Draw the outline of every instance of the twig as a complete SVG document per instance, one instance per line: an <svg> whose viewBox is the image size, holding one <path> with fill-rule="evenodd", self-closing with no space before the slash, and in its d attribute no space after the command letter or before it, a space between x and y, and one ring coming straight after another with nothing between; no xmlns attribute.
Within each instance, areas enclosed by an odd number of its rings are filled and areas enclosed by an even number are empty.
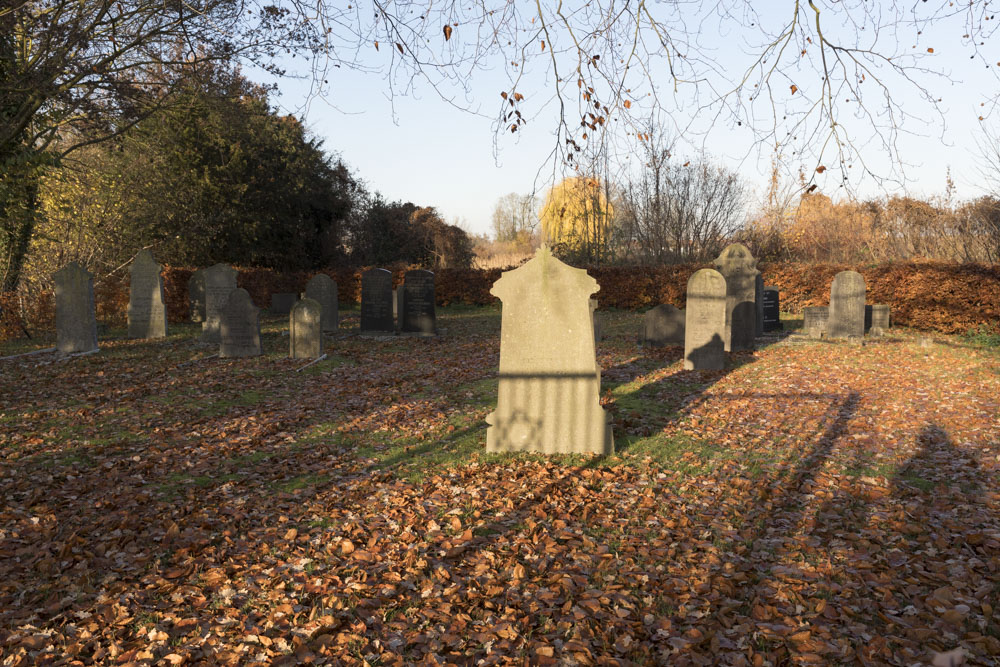
<svg viewBox="0 0 1000 667"><path fill-rule="evenodd" d="M51 347L17 354L0 357L0 360L4 360L13 359L19 357L27 356L45 353L52 352L56 351L57 347Z"/></svg>
<svg viewBox="0 0 1000 667"><path fill-rule="evenodd" d="M295 370L299 372L327 358L327 354L325 352L324 354L305 365Z"/></svg>

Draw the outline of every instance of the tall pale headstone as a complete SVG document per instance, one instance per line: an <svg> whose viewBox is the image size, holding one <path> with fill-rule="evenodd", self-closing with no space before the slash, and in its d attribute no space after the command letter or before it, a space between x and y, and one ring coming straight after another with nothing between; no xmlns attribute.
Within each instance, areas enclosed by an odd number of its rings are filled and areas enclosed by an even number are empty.
<svg viewBox="0 0 1000 667"><path fill-rule="evenodd" d="M60 352L65 354L87 352L98 349L96 315L92 274L76 262L71 262L54 274L56 311L57 348Z"/></svg>
<svg viewBox="0 0 1000 667"><path fill-rule="evenodd" d="M205 289L203 269L198 269L191 273L188 283L188 289L190 313L190 320L195 323L200 323L205 321Z"/></svg>
<svg viewBox="0 0 1000 667"><path fill-rule="evenodd" d="M663 304L652 308L644 314L642 334L640 340L645 345L657 347L676 345L683 345L685 341L685 311L668 304Z"/></svg>
<svg viewBox="0 0 1000 667"><path fill-rule="evenodd" d="M502 301L499 386L497 408L487 418L487 451L532 451L546 453L612 453L614 449L609 417L599 403L600 369L597 364L590 296L600 289L596 281L583 270L570 267L553 256L544 245L530 261L518 268L504 273L490 291Z"/></svg>
<svg viewBox="0 0 1000 667"><path fill-rule="evenodd" d="M364 272L361 281L361 316L360 327L361 333L392 334L395 330L393 312L392 273L386 269L374 268Z"/></svg>
<svg viewBox="0 0 1000 667"><path fill-rule="evenodd" d="M322 330L329 333L337 332L339 324L338 308L339 308L337 283L329 276L321 273L313 277L306 285L305 297L319 302L322 309Z"/></svg>
<svg viewBox="0 0 1000 667"><path fill-rule="evenodd" d="M311 359L319 357L323 354L322 305L317 301L307 297L297 302L292 308L290 314L290 357L300 359Z"/></svg>
<svg viewBox="0 0 1000 667"><path fill-rule="evenodd" d="M727 287L726 310L726 321L724 343L726 351L753 350L756 330L756 280L759 273L756 268L756 261L744 245L737 243L728 246L715 261L716 269L723 275Z"/></svg>
<svg viewBox="0 0 1000 667"><path fill-rule="evenodd" d="M205 299L205 318L202 324L201 342L210 343L219 343L221 313L226 304L231 292L237 288L237 270L225 264L220 263L202 270Z"/></svg>
<svg viewBox="0 0 1000 667"><path fill-rule="evenodd" d="M239 288L231 291L220 314L219 323L219 357L237 357L256 356L262 354L259 318L259 309L254 304L249 294L245 289Z"/></svg>
<svg viewBox="0 0 1000 667"><path fill-rule="evenodd" d="M726 329L727 295L727 282L721 273L713 269L701 269L693 274L687 283L687 299L686 304L684 369L689 370L721 370L725 368L726 357L724 339Z"/></svg>
<svg viewBox="0 0 1000 667"><path fill-rule="evenodd" d="M435 308L435 277L433 272L422 270L412 270L405 273L403 285L396 290L402 294L400 309L401 315L400 322L401 332L427 336L437 335Z"/></svg>
<svg viewBox="0 0 1000 667"><path fill-rule="evenodd" d="M862 275L853 271L842 271L834 277L831 287L831 293L827 331L829 337L834 338L863 337L865 332L865 311L866 285Z"/></svg>
<svg viewBox="0 0 1000 667"><path fill-rule="evenodd" d="M130 338L162 338L167 336L167 316L164 295L163 282L160 265L156 263L148 249L143 249L134 258L130 271L130 298L128 310L128 334Z"/></svg>

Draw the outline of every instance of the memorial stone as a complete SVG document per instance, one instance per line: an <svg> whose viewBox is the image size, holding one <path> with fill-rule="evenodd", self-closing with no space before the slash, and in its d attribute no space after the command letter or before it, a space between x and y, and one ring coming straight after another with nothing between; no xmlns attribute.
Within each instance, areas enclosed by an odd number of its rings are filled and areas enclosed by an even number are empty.
<svg viewBox="0 0 1000 667"><path fill-rule="evenodd" d="M193 271L188 281L188 288L190 315L190 320L195 323L200 323L205 321L205 290L203 269Z"/></svg>
<svg viewBox="0 0 1000 667"><path fill-rule="evenodd" d="M96 314L93 290L93 275L76 262L71 262L54 274L56 311L57 350L65 354L94 351L98 348Z"/></svg>
<svg viewBox="0 0 1000 667"><path fill-rule="evenodd" d="M221 312L219 320L219 357L237 357L256 356L262 354L259 318L260 309L255 306L248 292L244 289L238 288L231 291Z"/></svg>
<svg viewBox="0 0 1000 667"><path fill-rule="evenodd" d="M167 317L164 297L163 280L160 273L161 267L154 260L148 249L143 249L134 258L130 271L130 297L128 311L128 337L133 338L162 338L167 336Z"/></svg>
<svg viewBox="0 0 1000 667"><path fill-rule="evenodd" d="M272 293L269 312L275 315L286 315L290 313L298 299L297 295L293 293Z"/></svg>
<svg viewBox="0 0 1000 667"><path fill-rule="evenodd" d="M825 306L807 307L803 308L803 330L809 337L816 338L820 338L826 335L829 316L829 308Z"/></svg>
<svg viewBox="0 0 1000 667"><path fill-rule="evenodd" d="M654 307L645 313L643 319L643 328L641 338L642 344L656 347L676 345L683 345L685 341L685 311L668 304L664 304Z"/></svg>
<svg viewBox="0 0 1000 667"><path fill-rule="evenodd" d="M305 297L319 302L322 308L322 330L329 333L337 332L339 324L338 308L339 308L337 283L326 274L317 274L306 284Z"/></svg>
<svg viewBox="0 0 1000 667"><path fill-rule="evenodd" d="M764 315L763 311L764 301L763 295L764 289L764 285L762 276L758 270L755 280L755 336L762 336L764 331Z"/></svg>
<svg viewBox="0 0 1000 667"><path fill-rule="evenodd" d="M322 325L322 317L323 309L321 303L308 297L295 304L291 310L289 332L291 358L306 359L317 358L322 355L324 347Z"/></svg>
<svg viewBox="0 0 1000 667"><path fill-rule="evenodd" d="M762 294L761 304L763 331L767 332L779 330L783 328L780 318L780 297L778 287L764 287Z"/></svg>
<svg viewBox="0 0 1000 667"><path fill-rule="evenodd" d="M600 405L600 369L597 365L590 297L600 286L583 270L568 266L552 255L548 247L542 246L530 261L518 268L504 273L490 291L502 301L499 383L497 407L487 418L487 451L532 451L546 453L588 453L611 454L614 450L609 416Z"/></svg>
<svg viewBox="0 0 1000 667"><path fill-rule="evenodd" d="M831 286L831 294L829 312L829 318L827 324L827 335L831 338L863 337L865 332L865 308L866 288L864 279L862 275L853 271L842 271L835 276Z"/></svg>
<svg viewBox="0 0 1000 667"><path fill-rule="evenodd" d="M397 290L401 295L400 311L402 315L400 319L401 331L405 333L427 336L437 335L435 311L435 277L432 272L424 270L412 270L405 273L403 286Z"/></svg>
<svg viewBox="0 0 1000 667"><path fill-rule="evenodd" d="M738 243L729 245L715 261L715 266L725 279L727 288L726 309L726 322L724 334L725 351L753 350L756 327L756 278L759 273L756 268L756 261L744 245Z"/></svg>
<svg viewBox="0 0 1000 667"><path fill-rule="evenodd" d="M362 334L392 334L395 330L393 311L392 275L387 269L375 268L362 273L361 288L361 314L360 329Z"/></svg>
<svg viewBox="0 0 1000 667"><path fill-rule="evenodd" d="M237 288L237 270L225 264L220 263L201 271L203 277L205 301L205 317L202 324L201 342L218 344L220 339L219 334L221 313L226 304L231 292Z"/></svg>
<svg viewBox="0 0 1000 667"><path fill-rule="evenodd" d="M598 305L598 300L594 298L590 298L590 306L593 323L595 339L595 343L603 340L603 318L600 312L597 311Z"/></svg>
<svg viewBox="0 0 1000 667"><path fill-rule="evenodd" d="M685 343L684 366L685 370L721 370L725 368L726 359L724 337L726 329L727 295L727 282L721 273L713 269L701 269L693 274L687 283L687 296L685 312Z"/></svg>
<svg viewBox="0 0 1000 667"><path fill-rule="evenodd" d="M875 336L880 336L885 334L890 327L890 309L889 305L878 304L870 306L870 333Z"/></svg>

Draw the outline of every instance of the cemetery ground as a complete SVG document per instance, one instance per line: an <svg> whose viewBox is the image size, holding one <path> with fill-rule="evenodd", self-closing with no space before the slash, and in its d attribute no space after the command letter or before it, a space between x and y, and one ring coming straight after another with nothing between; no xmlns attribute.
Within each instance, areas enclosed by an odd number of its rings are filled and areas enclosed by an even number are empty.
<svg viewBox="0 0 1000 667"><path fill-rule="evenodd" d="M893 329L886 338L857 343L768 338L756 351L733 354L726 372L683 371L680 347L646 350L635 345L641 314L606 312L599 350L603 404L612 414L617 453L605 458L485 454L486 415L496 403L500 308L439 308L440 338L360 338L357 311L342 311L341 335L327 341L328 358L301 371L304 361L288 359L287 318L265 318L262 358L210 359L217 348L198 344L195 325L175 325L166 341L128 341L118 329L103 333L100 353L55 362L52 353L0 360L0 663L237 664L504 664L929 664L936 653L961 648L970 664L993 664L1000 652L1000 352L994 341ZM0 356L28 349L24 342L0 347Z"/></svg>

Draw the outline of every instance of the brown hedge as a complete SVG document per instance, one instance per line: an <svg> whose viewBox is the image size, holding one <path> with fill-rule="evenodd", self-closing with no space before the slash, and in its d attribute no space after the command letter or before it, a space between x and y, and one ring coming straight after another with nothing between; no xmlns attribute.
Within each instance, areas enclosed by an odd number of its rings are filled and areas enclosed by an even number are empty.
<svg viewBox="0 0 1000 667"><path fill-rule="evenodd" d="M931 262L912 262L857 267L835 264L768 263L760 266L766 285L779 288L782 312L800 313L803 307L829 303L829 286L836 272L847 269L858 270L867 280L868 302L890 305L894 323L925 330L957 334L982 325L994 327L1000 322L1000 265L954 264ZM687 280L694 271L707 265L690 264L648 267L589 267L588 271L602 287L596 296L601 306L634 310L667 302L683 309ZM436 293L438 305L460 304L483 305L498 302L488 291L503 271L496 269L441 269L436 274ZM248 291L256 304L266 309L274 292L302 292L314 272L281 273L263 268L241 268L237 284ZM113 325L125 324L128 300L127 277L115 277L94 285L98 320ZM176 322L188 320L187 283L193 269L168 266L163 270L169 321ZM359 302L361 269L343 268L323 271L337 281L340 301L345 305ZM22 321L17 314L23 309L9 296L1 298L0 337L6 339L23 335ZM28 330L52 328L54 317L51 293L25 310ZM401 283L408 266L399 265L390 267L396 285Z"/></svg>

